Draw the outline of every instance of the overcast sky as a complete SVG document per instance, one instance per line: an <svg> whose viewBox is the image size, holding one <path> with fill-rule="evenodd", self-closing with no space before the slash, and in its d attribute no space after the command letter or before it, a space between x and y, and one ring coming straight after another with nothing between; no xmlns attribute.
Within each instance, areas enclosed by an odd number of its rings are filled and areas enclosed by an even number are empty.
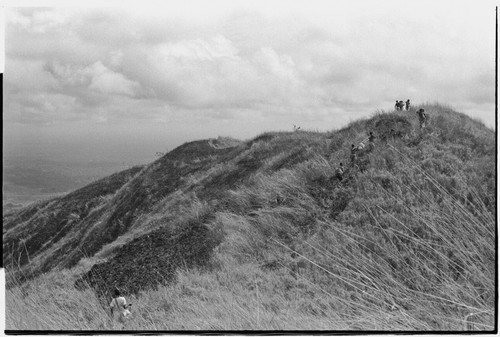
<svg viewBox="0 0 500 337"><path fill-rule="evenodd" d="M86 7L5 7L4 148L11 149L47 146L84 150L79 154L91 156L95 152L114 152L124 156L147 158L189 140L229 135L244 140L269 130L291 130L294 124L313 130L337 129L356 119L369 116L378 110L392 110L395 99L447 104L494 127L494 71L495 3L491 1L339 1L335 0L197 1L192 0L152 2L145 0L140 7L130 2L85 2ZM96 5L117 3L121 6L103 8Z"/></svg>

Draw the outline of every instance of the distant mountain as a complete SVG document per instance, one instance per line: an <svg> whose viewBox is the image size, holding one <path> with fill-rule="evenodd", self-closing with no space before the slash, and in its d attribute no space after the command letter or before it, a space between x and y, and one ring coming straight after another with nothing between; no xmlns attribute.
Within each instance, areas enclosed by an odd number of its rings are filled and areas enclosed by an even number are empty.
<svg viewBox="0 0 500 337"><path fill-rule="evenodd" d="M176 270L197 268L208 272L222 261L256 262L267 272L277 272L287 266L297 271L300 259L318 286L346 302L346 310L356 310L355 305L377 308L384 303L407 310L430 299L447 310L462 311L452 303L461 303L491 311L494 302L496 201L495 132L477 121L439 105L421 105L429 115L427 126L420 129L415 111L374 114L371 118L354 122L342 129L326 133L303 131L266 133L248 141L225 139L199 140L182 145L152 163L120 172L61 197L36 203L4 217L3 257L10 279L19 282L52 270L72 268L85 259L93 262L75 280L78 287L90 286L104 297L114 284L127 292L136 294L176 281ZM351 163L351 145L366 144ZM341 161L346 169L342 180L337 179L335 171ZM419 312L417 316L432 326L430 314ZM371 130L376 137L373 150L366 139Z"/></svg>

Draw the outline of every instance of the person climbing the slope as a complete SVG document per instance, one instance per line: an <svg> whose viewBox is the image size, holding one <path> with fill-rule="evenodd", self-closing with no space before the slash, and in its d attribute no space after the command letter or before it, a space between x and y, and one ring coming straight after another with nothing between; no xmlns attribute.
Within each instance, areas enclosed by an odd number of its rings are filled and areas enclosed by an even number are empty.
<svg viewBox="0 0 500 337"><path fill-rule="evenodd" d="M424 109L421 108L415 112L417 113L419 119L420 127L421 128L425 127L426 125L427 118L428 118L427 114L425 114Z"/></svg>
<svg viewBox="0 0 500 337"><path fill-rule="evenodd" d="M120 289L115 288L114 293L114 297L110 304L111 315L112 315L114 321L118 321L118 322L123 324L128 318L131 313L130 312L128 308L132 305L131 304L127 305L126 302L125 298L120 294L122 293L118 290Z"/></svg>
<svg viewBox="0 0 500 337"><path fill-rule="evenodd" d="M353 143L351 146L351 153L350 158L351 164L354 163L357 157L357 154L359 150Z"/></svg>
<svg viewBox="0 0 500 337"><path fill-rule="evenodd" d="M343 164L342 162L338 165L340 166L336 169L335 174L336 178L340 181L342 181L344 172Z"/></svg>
<svg viewBox="0 0 500 337"><path fill-rule="evenodd" d="M371 130L369 133L368 141L369 140L368 148L368 152L370 152L374 150L375 146L374 142L376 138L376 137Z"/></svg>

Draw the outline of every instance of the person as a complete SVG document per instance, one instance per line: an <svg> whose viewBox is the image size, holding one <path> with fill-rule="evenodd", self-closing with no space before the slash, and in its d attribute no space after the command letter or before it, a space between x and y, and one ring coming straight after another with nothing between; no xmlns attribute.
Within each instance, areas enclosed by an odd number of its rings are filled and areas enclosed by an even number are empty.
<svg viewBox="0 0 500 337"><path fill-rule="evenodd" d="M406 111L409 111L410 109L410 99L407 99L406 104Z"/></svg>
<svg viewBox="0 0 500 337"><path fill-rule="evenodd" d="M421 108L415 112L417 113L419 120L420 124L420 128L423 128L426 124L427 116L424 111L425 110Z"/></svg>
<svg viewBox="0 0 500 337"><path fill-rule="evenodd" d="M344 172L344 170L342 162L341 162L335 172L336 178L340 181L342 181Z"/></svg>
<svg viewBox="0 0 500 337"><path fill-rule="evenodd" d="M375 144L374 143L376 136L372 134L374 133L371 131L370 130L368 139L369 141L368 150L369 152L373 151L373 149L375 148Z"/></svg>
<svg viewBox="0 0 500 337"><path fill-rule="evenodd" d="M405 105L405 103L404 102L400 100L401 101L396 100L395 107L396 110L398 111L402 111Z"/></svg>
<svg viewBox="0 0 500 337"><path fill-rule="evenodd" d="M371 132L370 130L368 139L370 143L373 143L376 137L375 134L374 136L372 130Z"/></svg>
<svg viewBox="0 0 500 337"><path fill-rule="evenodd" d="M353 143L351 146L351 153L350 158L352 164L356 159L356 155L358 151L358 149Z"/></svg>
<svg viewBox="0 0 500 337"><path fill-rule="evenodd" d="M115 288L114 293L114 297L110 304L110 308L113 319L121 323L125 323L125 322L130 314L129 308L131 304L127 305L126 302L125 298L120 294L122 293L118 290L120 289Z"/></svg>

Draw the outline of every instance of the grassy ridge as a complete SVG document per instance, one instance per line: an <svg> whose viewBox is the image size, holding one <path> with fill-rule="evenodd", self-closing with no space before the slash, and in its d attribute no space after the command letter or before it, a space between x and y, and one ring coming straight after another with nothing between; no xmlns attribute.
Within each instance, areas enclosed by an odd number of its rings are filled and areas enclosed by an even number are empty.
<svg viewBox="0 0 500 337"><path fill-rule="evenodd" d="M7 329L108 329L121 327L112 324L106 314L104 302L88 289L79 292L73 286L76 280L93 266L110 266L100 262L114 263L118 268L100 268L99 273L108 280L119 278L112 274L130 261L121 255L143 236L164 226L172 236L186 228L185 224L223 233L223 241L208 253L206 263L195 267L187 264L162 270L175 281L126 295L134 305L134 319L127 323L127 329L218 329L441 330L463 330L465 316L473 314L476 329L490 330L494 327L496 174L494 133L476 121L438 105L425 105L431 117L428 127L419 131L417 117L409 113L379 113L368 119L355 122L343 129L327 133L311 132L269 133L227 149L224 159L207 169L189 171L182 178L185 184L177 192L164 195L131 225L132 229L68 271L50 273L7 290ZM332 178L334 170L340 161L348 163L350 145L366 138L368 131L374 131L378 138L376 148L349 168L342 183ZM170 155L180 161L197 149L182 148ZM45 301L49 304L43 315L36 315L38 306ZM93 308L91 312L70 303L83 303ZM54 292L67 300L51 301ZM58 283L56 290L49 288L55 279ZM128 280L133 283L133 267Z"/></svg>
<svg viewBox="0 0 500 337"><path fill-rule="evenodd" d="M3 260L5 265L12 269L16 269L16 277L24 279L47 271L55 267L61 260L66 258L70 250L64 247L75 248L79 240L79 236L86 228L85 224L94 222L102 213L109 198L114 194L142 168L135 167L99 180L65 196L46 201L37 202L15 213L10 213L3 217L4 226L3 241ZM10 282L8 277L6 282Z"/></svg>

